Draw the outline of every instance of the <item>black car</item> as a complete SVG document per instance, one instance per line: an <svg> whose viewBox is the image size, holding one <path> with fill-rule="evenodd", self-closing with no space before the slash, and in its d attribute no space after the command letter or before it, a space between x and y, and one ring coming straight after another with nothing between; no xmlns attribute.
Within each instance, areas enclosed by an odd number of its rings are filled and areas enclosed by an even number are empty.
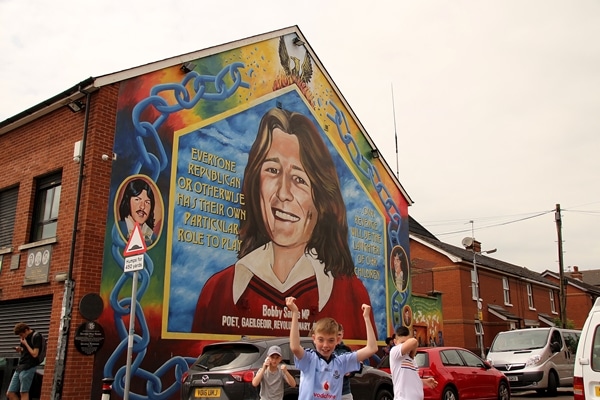
<svg viewBox="0 0 600 400"><path fill-rule="evenodd" d="M253 387L251 383L254 374L263 364L268 348L274 345L280 346L282 353L282 363L287 364L289 371L299 384L300 372L293 364L294 358L289 346L289 338L273 338L271 339L256 339L216 343L205 346L202 354L182 377L181 400L255 400L259 399L258 388ZM362 371L354 375L351 379L351 389L354 398L364 400L393 400L393 393L391 376L386 372L367 366L363 366ZM292 388L285 383L284 400L296 400L298 396L298 387ZM314 348L311 338L302 338L301 345L306 348Z"/></svg>

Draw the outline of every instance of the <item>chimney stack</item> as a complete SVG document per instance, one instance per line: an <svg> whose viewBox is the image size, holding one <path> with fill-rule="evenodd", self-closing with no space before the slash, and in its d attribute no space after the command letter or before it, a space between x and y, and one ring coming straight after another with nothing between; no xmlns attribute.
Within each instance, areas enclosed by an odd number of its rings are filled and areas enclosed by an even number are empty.
<svg viewBox="0 0 600 400"><path fill-rule="evenodd" d="M573 266L573 272L570 273L570 277L578 280L583 281L583 276L582 272L579 271L578 266Z"/></svg>

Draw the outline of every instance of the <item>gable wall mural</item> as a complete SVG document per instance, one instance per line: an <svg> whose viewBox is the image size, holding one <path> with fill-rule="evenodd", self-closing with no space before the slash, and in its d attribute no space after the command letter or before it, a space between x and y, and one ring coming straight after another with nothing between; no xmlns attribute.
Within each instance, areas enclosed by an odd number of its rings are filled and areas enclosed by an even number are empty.
<svg viewBox="0 0 600 400"><path fill-rule="evenodd" d="M260 336L289 336L290 318L284 297L295 296L299 307L301 334L308 335L314 321L323 316L332 316L344 325L346 343L360 345L367 338L360 308L363 303L371 304L377 338L382 344L409 301L408 202L379 160L372 158L371 144L306 46L294 44L296 31L190 61L185 71L177 65L121 82L112 172L101 293L107 307L99 320L106 332L106 342L96 356L94 387L100 388L102 378L114 378L113 393L123 397L131 304L136 301L130 398L178 398L180 376L208 342ZM124 272L124 250L136 225L146 248L134 293L132 285L133 272Z"/></svg>

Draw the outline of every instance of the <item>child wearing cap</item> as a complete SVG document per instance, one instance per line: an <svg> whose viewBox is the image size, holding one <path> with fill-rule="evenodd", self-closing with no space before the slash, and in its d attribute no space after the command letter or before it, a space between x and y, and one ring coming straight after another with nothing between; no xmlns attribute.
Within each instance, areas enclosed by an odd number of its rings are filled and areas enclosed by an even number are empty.
<svg viewBox="0 0 600 400"><path fill-rule="evenodd" d="M260 384L260 400L282 400L284 392L284 379L290 387L295 387L296 383L294 378L289 372L285 364L279 365L281 361L281 350L279 346L271 346L267 353L267 357L262 367L256 373L252 381L252 385L256 387Z"/></svg>
<svg viewBox="0 0 600 400"><path fill-rule="evenodd" d="M323 318L314 323L312 337L315 349L304 349L300 343L298 308L295 297L286 297L286 306L292 313L290 333L290 350L295 354L295 365L301 372L298 400L311 400L316 398L325 399L342 399L343 375L360 369L360 362L372 356L378 349L377 342L371 320L371 307L364 303L361 307L367 335L367 345L355 351L341 354L333 353L340 340L338 336L339 324L332 318Z"/></svg>

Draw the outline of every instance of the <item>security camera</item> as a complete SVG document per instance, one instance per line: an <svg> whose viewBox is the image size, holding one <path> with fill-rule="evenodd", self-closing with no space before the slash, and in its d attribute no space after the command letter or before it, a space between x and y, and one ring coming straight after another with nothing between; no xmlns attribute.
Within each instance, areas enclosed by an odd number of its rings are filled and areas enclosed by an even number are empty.
<svg viewBox="0 0 600 400"><path fill-rule="evenodd" d="M111 157L109 155L105 154L102 155L102 160L105 161L107 161L111 159Z"/></svg>

